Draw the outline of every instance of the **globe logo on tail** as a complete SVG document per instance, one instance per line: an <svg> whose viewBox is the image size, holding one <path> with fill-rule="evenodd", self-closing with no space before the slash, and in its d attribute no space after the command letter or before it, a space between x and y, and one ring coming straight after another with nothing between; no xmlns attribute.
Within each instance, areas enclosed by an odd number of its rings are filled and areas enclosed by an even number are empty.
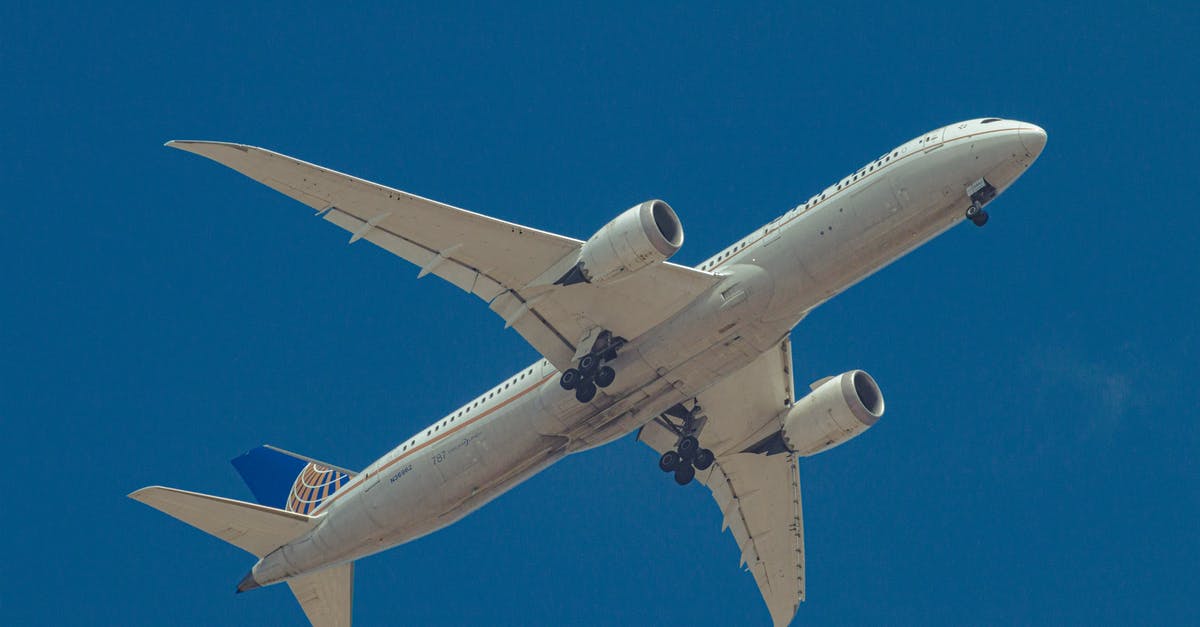
<svg viewBox="0 0 1200 627"><path fill-rule="evenodd" d="M348 474L310 462L302 470L297 476L293 484L287 501L286 510L307 515L311 514L321 503L349 480Z"/></svg>

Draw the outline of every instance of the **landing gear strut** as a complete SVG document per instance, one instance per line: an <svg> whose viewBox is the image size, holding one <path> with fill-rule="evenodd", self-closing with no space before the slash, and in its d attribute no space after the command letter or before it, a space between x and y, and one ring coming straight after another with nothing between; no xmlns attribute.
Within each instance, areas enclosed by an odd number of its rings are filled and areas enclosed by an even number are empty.
<svg viewBox="0 0 1200 627"><path fill-rule="evenodd" d="M594 397L598 388L606 388L614 382L616 375L615 369L604 364L617 358L617 351L625 342L624 338L614 336L609 330L603 330L593 344L591 351L580 358L576 367L567 369L560 377L560 386L566 390L574 390L577 400L582 403L589 403Z"/></svg>
<svg viewBox="0 0 1200 627"><path fill-rule="evenodd" d="M984 205L997 195L997 190L984 177L967 187L967 193L971 202L965 213L965 217L973 222L976 226L981 227L987 223L989 216L987 212L982 209Z"/></svg>
<svg viewBox="0 0 1200 627"><path fill-rule="evenodd" d="M715 457L711 450L701 447L697 436L707 420L697 403L690 411L681 404L677 404L669 409L657 419L679 437L675 450L669 450L662 455L659 461L659 468L665 472L673 472L675 480L679 485L685 485L693 480L697 471L707 470L713 464Z"/></svg>

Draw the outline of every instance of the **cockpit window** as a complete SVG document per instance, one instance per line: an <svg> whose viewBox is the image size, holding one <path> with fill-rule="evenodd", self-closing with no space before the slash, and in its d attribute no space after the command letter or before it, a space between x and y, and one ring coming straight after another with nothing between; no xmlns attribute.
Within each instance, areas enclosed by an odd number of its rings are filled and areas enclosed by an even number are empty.
<svg viewBox="0 0 1200 627"><path fill-rule="evenodd" d="M988 118L983 120L982 119L981 124L986 124L1001 121L1001 119L999 118Z"/></svg>

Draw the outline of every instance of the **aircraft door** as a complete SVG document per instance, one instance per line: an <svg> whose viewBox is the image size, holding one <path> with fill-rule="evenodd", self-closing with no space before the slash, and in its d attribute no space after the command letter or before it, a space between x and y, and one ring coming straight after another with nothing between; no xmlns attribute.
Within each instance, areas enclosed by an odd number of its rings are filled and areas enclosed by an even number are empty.
<svg viewBox="0 0 1200 627"><path fill-rule="evenodd" d="M942 146L945 132L945 128L941 128L925 134L919 141L920 149L925 153L931 152Z"/></svg>

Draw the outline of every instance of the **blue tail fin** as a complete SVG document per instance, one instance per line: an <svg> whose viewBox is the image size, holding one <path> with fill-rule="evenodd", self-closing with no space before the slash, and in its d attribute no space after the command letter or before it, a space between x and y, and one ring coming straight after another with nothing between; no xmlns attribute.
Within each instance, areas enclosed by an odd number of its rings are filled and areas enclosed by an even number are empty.
<svg viewBox="0 0 1200 627"><path fill-rule="evenodd" d="M266 445L255 448L231 461L260 504L303 514L311 514L321 503L349 481L356 473L271 446Z"/></svg>

